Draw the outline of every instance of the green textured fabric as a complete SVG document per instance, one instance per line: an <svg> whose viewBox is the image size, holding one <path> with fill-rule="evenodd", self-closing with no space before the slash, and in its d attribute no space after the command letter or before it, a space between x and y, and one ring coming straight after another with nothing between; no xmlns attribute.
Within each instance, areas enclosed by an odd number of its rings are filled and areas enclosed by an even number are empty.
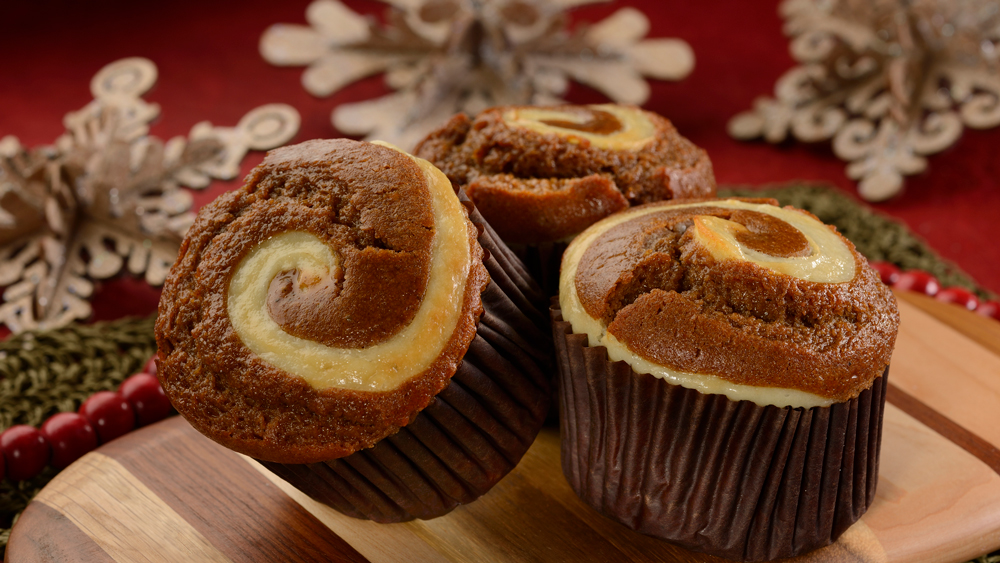
<svg viewBox="0 0 1000 563"><path fill-rule="evenodd" d="M129 319L85 326L76 324L63 329L18 335L0 343L0 431L14 424L39 425L55 412L75 411L86 398L97 391L115 389L123 379L139 370L154 352L153 318L139 320ZM835 190L812 185L796 185L763 190L734 188L722 190L722 194L755 197L773 197L783 204L808 210L825 222L834 225L869 259L892 262L902 269L920 269L932 273L946 286L962 286L974 291L982 298L996 298L953 265L943 260L903 225L876 213ZM11 527L17 516L30 500L57 472L49 467L41 475L32 480L16 484L0 480L0 560L3 558ZM999 550L969 563L1000 563Z"/></svg>

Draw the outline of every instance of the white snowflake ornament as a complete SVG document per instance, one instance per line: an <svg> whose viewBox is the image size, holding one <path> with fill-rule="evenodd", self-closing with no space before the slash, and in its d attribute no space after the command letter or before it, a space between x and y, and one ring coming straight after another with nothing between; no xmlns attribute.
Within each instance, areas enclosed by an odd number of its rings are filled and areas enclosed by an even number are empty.
<svg viewBox="0 0 1000 563"><path fill-rule="evenodd" d="M92 310L88 300L94 289L91 279L107 279L125 269L154 285L162 284L177 255L181 240L193 220L191 194L180 187L203 188L214 178L230 179L238 175L240 162L249 149L264 150L284 144L298 131L299 117L293 107L267 104L248 113L235 128L215 127L205 121L194 126L188 139L179 136L165 143L148 135L149 123L159 115L159 107L140 98L156 82L156 65L144 58L128 58L108 65L95 76L90 87L95 99L79 111L69 113L64 121L67 130L52 146L26 150L12 135L0 139L0 286L6 286L0 308L0 321L14 332L57 327L90 316Z"/></svg>
<svg viewBox="0 0 1000 563"><path fill-rule="evenodd" d="M567 28L566 9L603 0L381 0L391 6L384 26L354 12L336 0L316 0L307 8L306 19L310 25L276 24L263 33L260 44L262 57L278 66L309 66L301 79L306 90L317 97L326 96L361 78L380 73L395 93L373 100L339 106L332 114L333 125L344 133L386 140L408 148L457 112L476 113L492 105L521 104L552 104L561 102L571 79L591 86L621 103L642 104L650 94L645 77L677 81L692 72L694 55L687 43L677 39L645 39L650 22L640 11L625 7L601 22L570 32Z"/></svg>
<svg viewBox="0 0 1000 563"><path fill-rule="evenodd" d="M859 181L859 195L870 201L889 199L903 188L903 176L919 173L927 168L926 156L945 149L957 140L964 127L987 128L1000 125L1000 3L996 0L785 0L781 6L786 34L792 37L791 54L802 64L786 72L775 85L775 98L758 98L753 110L736 116L729 122L729 134L742 140L762 137L771 143L782 142L789 134L801 141L813 142L832 139L835 155L849 162L846 175Z"/></svg>

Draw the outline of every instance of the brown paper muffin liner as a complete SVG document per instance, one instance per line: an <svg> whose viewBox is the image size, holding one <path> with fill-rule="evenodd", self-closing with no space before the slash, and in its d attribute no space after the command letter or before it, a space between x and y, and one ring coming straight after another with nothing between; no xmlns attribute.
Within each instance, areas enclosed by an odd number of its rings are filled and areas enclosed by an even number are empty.
<svg viewBox="0 0 1000 563"><path fill-rule="evenodd" d="M733 401L722 395L706 395L632 370L626 362L609 362L605 347L588 347L586 334L574 334L557 306L551 309L558 366L563 472L577 495L596 510L632 529L702 552L734 560L757 561L794 556L832 543L867 510L874 497L877 480L887 371L855 399L825 408L761 407L750 401Z"/></svg>
<svg viewBox="0 0 1000 563"><path fill-rule="evenodd" d="M546 296L550 297L558 295L561 264L562 255L568 246L567 242L558 241L556 242L546 242L529 245L511 245L511 249L524 264L528 272L537 282Z"/></svg>
<svg viewBox="0 0 1000 563"><path fill-rule="evenodd" d="M311 464L283 464L261 461L265 467L311 497L347 515L386 523L439 517L487 492L517 464L540 431L550 404L550 373L554 371L548 319L543 314L546 299L517 258L501 241L463 194L459 194L480 232L478 239L485 252L483 261L492 279L482 295L484 311L477 328L477 333L451 382L411 423L372 447L342 458Z"/></svg>

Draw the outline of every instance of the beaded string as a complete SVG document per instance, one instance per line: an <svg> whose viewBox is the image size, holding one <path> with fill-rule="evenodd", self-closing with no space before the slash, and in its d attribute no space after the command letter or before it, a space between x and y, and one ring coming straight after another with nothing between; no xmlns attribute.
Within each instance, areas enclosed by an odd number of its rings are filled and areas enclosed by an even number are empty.
<svg viewBox="0 0 1000 563"><path fill-rule="evenodd" d="M84 401L77 412L60 412L46 419L40 428L25 424L14 425L0 433L0 479L6 478L13 482L35 479L50 463L56 470L61 470L86 453L136 428L156 422L170 415L172 408L155 375L157 367L151 357L141 371L124 380L116 391L99 391Z"/></svg>
<svg viewBox="0 0 1000 563"><path fill-rule="evenodd" d="M888 262L870 262L871 267L878 272L883 283L896 289L914 291L933 297L937 300L957 305L983 316L992 318L1000 321L1000 301L994 300L980 300L976 294L961 286L954 286L943 288L940 281L934 276L927 272L920 270L901 271L897 266Z"/></svg>

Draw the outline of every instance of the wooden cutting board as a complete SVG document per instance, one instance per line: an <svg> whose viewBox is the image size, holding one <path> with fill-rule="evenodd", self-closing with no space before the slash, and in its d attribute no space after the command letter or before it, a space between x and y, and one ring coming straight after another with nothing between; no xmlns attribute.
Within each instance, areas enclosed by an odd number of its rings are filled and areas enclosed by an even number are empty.
<svg viewBox="0 0 1000 563"><path fill-rule="evenodd" d="M633 532L599 515L577 499L560 472L558 430L546 428L516 469L484 497L437 520L384 525L348 518L310 500L248 459L217 446L176 417L114 441L89 454L57 476L26 509L12 533L6 555L9 563L125 561L383 561L450 562L718 561ZM817 562L962 562L1000 547L1000 343L1000 324L917 294L899 294L902 322L892 364L877 498L867 514L833 545L795 560Z"/></svg>

